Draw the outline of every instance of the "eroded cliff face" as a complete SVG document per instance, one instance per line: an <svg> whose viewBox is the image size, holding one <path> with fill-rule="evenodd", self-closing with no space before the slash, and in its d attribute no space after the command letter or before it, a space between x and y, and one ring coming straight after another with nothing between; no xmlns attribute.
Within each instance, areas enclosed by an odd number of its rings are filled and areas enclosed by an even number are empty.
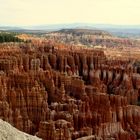
<svg viewBox="0 0 140 140"><path fill-rule="evenodd" d="M137 104L140 98L140 75L136 71L132 64L127 60L107 60L103 52L98 50L79 50L61 49L64 47L53 47L49 44L42 43L34 47L33 45L22 47L17 46L6 49L6 47L1 48L0 53L0 118L8 122L20 130L39 137L45 140L64 140L85 139L89 140L94 139L99 139L134 140L140 138L140 108Z"/></svg>

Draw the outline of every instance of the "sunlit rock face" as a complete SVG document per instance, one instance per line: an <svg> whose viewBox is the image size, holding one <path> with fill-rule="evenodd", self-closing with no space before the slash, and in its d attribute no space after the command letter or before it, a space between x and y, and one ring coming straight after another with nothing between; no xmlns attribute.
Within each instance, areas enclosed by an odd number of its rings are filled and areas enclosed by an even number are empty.
<svg viewBox="0 0 140 140"><path fill-rule="evenodd" d="M131 139L135 140L140 138L140 107L137 105L140 98L140 75L134 71L129 69L130 62L126 60L108 60L102 51L96 50L81 49L77 50L67 49L61 49L66 47L64 45L58 47L56 43L52 46L48 43L45 42L36 44L37 47L33 47L33 44L24 44L21 48L17 45L13 46L7 52L6 49L0 50L0 118L8 122L20 130L30 134L35 135L45 140L50 140L101 139L113 139L120 140Z"/></svg>

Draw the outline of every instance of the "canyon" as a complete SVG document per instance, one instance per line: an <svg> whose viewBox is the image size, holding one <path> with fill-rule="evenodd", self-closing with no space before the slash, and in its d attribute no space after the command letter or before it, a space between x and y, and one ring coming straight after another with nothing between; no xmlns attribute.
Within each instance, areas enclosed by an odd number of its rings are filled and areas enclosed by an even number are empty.
<svg viewBox="0 0 140 140"><path fill-rule="evenodd" d="M112 56L108 57L104 50L92 48L74 47L55 42L34 40L30 43L4 43L0 45L0 119L6 121L19 130L29 134L34 135L44 140L133 140L140 139L140 109L139 105L140 99L140 82L139 65L136 65L136 58L122 57L115 58Z"/></svg>

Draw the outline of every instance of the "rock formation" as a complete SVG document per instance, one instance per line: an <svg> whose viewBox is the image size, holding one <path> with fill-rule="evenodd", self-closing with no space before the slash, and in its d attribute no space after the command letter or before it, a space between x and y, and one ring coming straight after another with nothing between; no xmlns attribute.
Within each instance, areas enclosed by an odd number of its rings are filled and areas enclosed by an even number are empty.
<svg viewBox="0 0 140 140"><path fill-rule="evenodd" d="M23 132L20 131L13 127L8 123L2 120L0 120L0 139L3 140L41 140L41 139L35 136L32 136Z"/></svg>
<svg viewBox="0 0 140 140"><path fill-rule="evenodd" d="M105 55L101 50L88 49L74 50L68 47L67 50L64 45L59 47L58 44L51 44L47 42L42 42L35 47L35 44L23 44L26 46L11 46L11 49L6 51L6 46L0 47L0 118L22 131L39 137L45 140L67 140L98 139L135 140L140 138L140 107L137 105L140 98L140 75L133 70L129 60L108 60Z"/></svg>

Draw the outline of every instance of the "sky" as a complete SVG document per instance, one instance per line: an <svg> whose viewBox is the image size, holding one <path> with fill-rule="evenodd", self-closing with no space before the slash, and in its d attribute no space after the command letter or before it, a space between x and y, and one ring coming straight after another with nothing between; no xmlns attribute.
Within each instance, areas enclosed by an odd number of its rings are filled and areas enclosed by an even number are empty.
<svg viewBox="0 0 140 140"><path fill-rule="evenodd" d="M83 23L104 24L129 25L140 25L140 0L0 0L0 25L24 26L35 25L56 24L78 23Z"/></svg>

